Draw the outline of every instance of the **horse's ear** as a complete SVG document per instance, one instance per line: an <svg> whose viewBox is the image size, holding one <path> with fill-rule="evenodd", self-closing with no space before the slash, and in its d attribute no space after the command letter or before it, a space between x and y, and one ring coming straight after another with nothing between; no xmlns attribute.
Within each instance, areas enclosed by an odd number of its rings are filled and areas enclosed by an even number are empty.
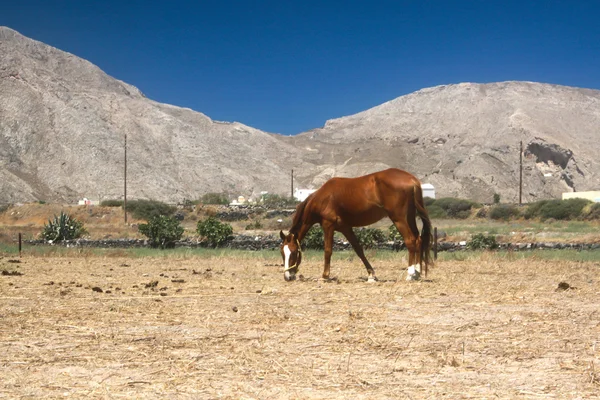
<svg viewBox="0 0 600 400"><path fill-rule="evenodd" d="M285 240L286 236L280 229L280 236L281 240Z"/></svg>

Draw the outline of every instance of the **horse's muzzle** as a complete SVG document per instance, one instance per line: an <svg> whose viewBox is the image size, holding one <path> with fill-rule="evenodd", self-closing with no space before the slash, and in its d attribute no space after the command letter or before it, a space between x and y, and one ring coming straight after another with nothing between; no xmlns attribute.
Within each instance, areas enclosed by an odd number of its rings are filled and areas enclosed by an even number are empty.
<svg viewBox="0 0 600 400"><path fill-rule="evenodd" d="M292 281L296 279L296 275L295 271L293 272L289 271L285 271L284 273L284 277L285 281Z"/></svg>

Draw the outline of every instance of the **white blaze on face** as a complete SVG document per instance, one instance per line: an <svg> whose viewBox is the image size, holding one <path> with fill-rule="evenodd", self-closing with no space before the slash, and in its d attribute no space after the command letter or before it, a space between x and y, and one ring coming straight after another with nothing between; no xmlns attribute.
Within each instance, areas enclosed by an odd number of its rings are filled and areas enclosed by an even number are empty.
<svg viewBox="0 0 600 400"><path fill-rule="evenodd" d="M283 247L284 257L284 276L286 280L290 280L292 277L292 275L288 269L289 269L290 263L291 250L290 250L288 245L287 245Z"/></svg>
<svg viewBox="0 0 600 400"><path fill-rule="evenodd" d="M291 254L291 250L290 250L288 245L285 245L283 249L284 255L284 270L287 270L289 267L289 263Z"/></svg>

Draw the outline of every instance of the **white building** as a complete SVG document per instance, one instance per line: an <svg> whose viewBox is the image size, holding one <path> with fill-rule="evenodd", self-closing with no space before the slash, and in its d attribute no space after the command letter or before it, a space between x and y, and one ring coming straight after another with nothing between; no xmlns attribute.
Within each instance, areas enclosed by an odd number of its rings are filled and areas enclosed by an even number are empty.
<svg viewBox="0 0 600 400"><path fill-rule="evenodd" d="M435 189L433 185L428 183L426 183L421 185L422 190L423 194L423 197L429 197L433 199L435 199Z"/></svg>
<svg viewBox="0 0 600 400"><path fill-rule="evenodd" d="M316 189L295 189L294 192L294 196L297 200L301 202L305 200L308 196L316 191Z"/></svg>

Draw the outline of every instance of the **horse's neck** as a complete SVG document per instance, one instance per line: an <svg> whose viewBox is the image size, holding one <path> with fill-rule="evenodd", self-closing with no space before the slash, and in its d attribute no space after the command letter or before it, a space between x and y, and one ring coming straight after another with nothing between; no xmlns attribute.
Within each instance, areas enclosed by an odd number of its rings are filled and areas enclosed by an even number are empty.
<svg viewBox="0 0 600 400"><path fill-rule="evenodd" d="M298 205L296 212L294 215L293 223L291 228L289 232L293 234L300 240L302 240L305 233L302 228L307 222L306 220L307 214L305 213L308 200L307 198L306 200ZM298 236L302 233L302 237Z"/></svg>

